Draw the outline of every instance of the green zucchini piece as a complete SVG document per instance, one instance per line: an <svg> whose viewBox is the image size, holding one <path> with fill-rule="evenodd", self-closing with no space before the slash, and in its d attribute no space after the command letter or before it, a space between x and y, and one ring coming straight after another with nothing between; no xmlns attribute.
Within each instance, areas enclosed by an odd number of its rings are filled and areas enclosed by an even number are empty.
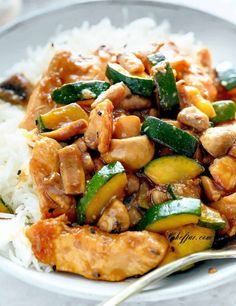
<svg viewBox="0 0 236 306"><path fill-rule="evenodd" d="M152 70L154 70L154 77L157 88L160 106L160 111L166 113L172 114L179 109L179 103L180 105L179 98L176 83L175 77L171 66L164 55L160 53L156 53L148 56L148 60L150 65L152 66Z"/></svg>
<svg viewBox="0 0 236 306"><path fill-rule="evenodd" d="M97 98L102 92L107 90L110 86L110 84L106 82L97 80L93 80L95 81L80 81L78 82L65 84L59 88L55 89L52 93L51 96L54 101L58 104L66 104L73 103L73 102Z"/></svg>
<svg viewBox="0 0 236 306"><path fill-rule="evenodd" d="M147 230L157 232L163 232L167 230L173 229L188 224L197 224L201 215L201 202L199 199L191 198L179 198L181 199L167 201L161 204L158 204L148 209L144 217L140 220L136 226L136 230Z"/></svg>
<svg viewBox="0 0 236 306"><path fill-rule="evenodd" d="M230 100L223 100L225 101L221 101L213 102L212 104L215 110L216 114L216 116L212 118L213 123L217 123L235 119L235 105L234 101Z"/></svg>
<svg viewBox="0 0 236 306"><path fill-rule="evenodd" d="M175 195L172 185L169 184L167 187L167 192L173 200L177 200L179 197Z"/></svg>
<svg viewBox="0 0 236 306"><path fill-rule="evenodd" d="M201 206L201 217L200 217L198 225L202 226L203 227L210 228L216 230L221 230L225 228L226 224L225 220L223 219L218 211L203 204Z"/></svg>
<svg viewBox="0 0 236 306"><path fill-rule="evenodd" d="M184 155L191 157L194 155L198 142L197 138L182 130L170 124L155 117L148 116L144 121L141 129L142 133L147 135L148 137L157 142L168 147L174 151L179 154Z"/></svg>
<svg viewBox="0 0 236 306"><path fill-rule="evenodd" d="M233 66L231 62L223 62L217 66L216 69L217 74L221 84L226 90L231 90L236 87L236 70Z"/></svg>
<svg viewBox="0 0 236 306"><path fill-rule="evenodd" d="M90 223L95 222L99 217L101 212L109 203L111 199L120 194L123 190L127 182L127 180L124 168L120 162L115 162L104 166L95 174L89 182L86 188L86 192L83 198L78 201L77 206L77 216L79 224Z"/></svg>
<svg viewBox="0 0 236 306"><path fill-rule="evenodd" d="M168 156L164 156L153 160L146 166L144 170L144 174L156 184L159 185L166 184L170 184L185 180L192 179L200 175L204 171L204 167L200 163L193 159L180 155L172 155Z"/></svg>
<svg viewBox="0 0 236 306"><path fill-rule="evenodd" d="M122 82L127 85L134 95L135 94L148 97L149 97L153 94L155 87L155 85L154 80L149 77L150 76L146 74L138 75L132 75L122 67L118 64L113 63L109 63L107 66L106 73L107 78L113 82L114 83Z"/></svg>

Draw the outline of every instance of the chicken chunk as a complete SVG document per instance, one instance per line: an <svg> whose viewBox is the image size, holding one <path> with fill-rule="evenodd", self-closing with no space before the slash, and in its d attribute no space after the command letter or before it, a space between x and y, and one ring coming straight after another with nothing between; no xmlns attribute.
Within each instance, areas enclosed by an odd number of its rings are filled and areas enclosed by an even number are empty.
<svg viewBox="0 0 236 306"><path fill-rule="evenodd" d="M24 128L28 130L32 130L36 126L35 121L39 115L49 112L52 109L56 107L56 104L52 101L51 96L51 92L56 88L61 86L66 83L74 82L82 80L94 80L92 79L104 80L105 76L104 61L99 58L99 56L93 55L86 57L72 55L70 51L61 51L56 54L52 60L47 70L38 83L35 87L31 96L29 102L26 115L24 119L21 123L20 127Z"/></svg>
<svg viewBox="0 0 236 306"><path fill-rule="evenodd" d="M41 133L41 135L47 137L52 138L60 142L65 141L75 136L77 136L84 133L86 130L88 125L87 121L83 119L78 119L80 120L73 121L53 131Z"/></svg>
<svg viewBox="0 0 236 306"><path fill-rule="evenodd" d="M210 124L208 116L202 112L197 108L195 106L191 106L183 109L179 112L177 118L179 122L191 127L200 132L202 132L210 127Z"/></svg>
<svg viewBox="0 0 236 306"><path fill-rule="evenodd" d="M104 232L117 232L115 233L123 232L128 230L130 225L129 215L126 206L120 201L116 199L105 209L97 224L98 227Z"/></svg>
<svg viewBox="0 0 236 306"><path fill-rule="evenodd" d="M115 108L123 99L124 99L128 96L132 94L131 93L129 89L123 82L120 82L110 86L106 91L102 92L92 104L91 107L94 108L100 103L104 101L105 99L109 99L112 103Z"/></svg>
<svg viewBox="0 0 236 306"><path fill-rule="evenodd" d="M236 130L235 128L225 127L213 127L215 128L210 128L206 130L202 136L201 135L200 140L205 150L209 153L214 157L219 157L225 155L228 151L233 145L236 139Z"/></svg>
<svg viewBox="0 0 236 306"><path fill-rule="evenodd" d="M10 77L1 83L0 84L0 99L9 102L13 104L19 104L21 105L27 103L32 92L33 88L33 86L29 80L22 74L15 74Z"/></svg>
<svg viewBox="0 0 236 306"><path fill-rule="evenodd" d="M85 189L85 175L82 163L81 155L80 151L76 145L75 144L73 145L67 146L63 148L58 151L60 163L60 171L65 192L67 194L77 195L78 194L84 193Z"/></svg>
<svg viewBox="0 0 236 306"><path fill-rule="evenodd" d="M215 159L213 163L210 165L209 170L216 183L218 184L226 190L229 191L233 191L236 187L236 161L233 157L227 156L226 156L219 158Z"/></svg>
<svg viewBox="0 0 236 306"><path fill-rule="evenodd" d="M82 275L90 279L113 281L120 281L128 277L137 275L141 275L156 267L163 260L168 248L168 243L165 237L158 234L145 231L141 232L128 232L117 234L104 233L94 227L85 225L85 226L68 227L65 223L67 222L66 218L60 217L56 219L42 220L30 227L27 232L27 236L32 244L33 253L40 262L55 266L58 271L70 272Z"/></svg>
<svg viewBox="0 0 236 306"><path fill-rule="evenodd" d="M114 126L113 137L116 138L120 139L134 137L140 135L141 126L141 122L139 117L137 116L131 115L129 116L122 116L115 121Z"/></svg>
<svg viewBox="0 0 236 306"><path fill-rule="evenodd" d="M117 59L119 64L131 74L142 74L145 70L145 68L141 60L137 57L131 52L125 52L121 54L117 57Z"/></svg>
<svg viewBox="0 0 236 306"><path fill-rule="evenodd" d="M217 90L214 81L210 75L201 67L197 65L192 64L189 68L187 72L184 73L183 78L187 85L192 86L198 89L201 93L202 97L210 101L214 101L216 97L217 94Z"/></svg>
<svg viewBox="0 0 236 306"><path fill-rule="evenodd" d="M117 107L123 109L127 111L133 111L146 109L151 107L151 100L145 97L143 97L136 95L130 95L121 101Z"/></svg>
<svg viewBox="0 0 236 306"><path fill-rule="evenodd" d="M236 193L232 193L231 195L226 196L222 198L218 201L214 202L212 202L210 206L218 211L224 216L226 217L229 223L230 227L230 228L228 231L228 235L231 236L235 235L236 233Z"/></svg>
<svg viewBox="0 0 236 306"><path fill-rule="evenodd" d="M36 142L32 152L32 157L30 161L30 172L34 182L38 194L40 205L41 210L42 218L49 218L58 216L62 214L67 214L70 220L75 221L75 201L73 197L64 194L62 182L59 172L59 159L58 152L62 147L54 140L46 137Z"/></svg>
<svg viewBox="0 0 236 306"><path fill-rule="evenodd" d="M86 144L89 148L93 149L97 149L101 153L106 153L109 149L110 144L112 136L113 124L113 120L112 116L113 106L111 101L107 99L100 103L92 110L90 114L88 127L84 135Z"/></svg>
<svg viewBox="0 0 236 306"><path fill-rule="evenodd" d="M154 155L154 144L148 139L146 135L142 135L144 136L140 136L122 139L112 139L111 144L109 151L105 153L101 156L103 160L107 163L118 161L122 163L128 168L134 170L139 169L146 165L150 161L151 161Z"/></svg>

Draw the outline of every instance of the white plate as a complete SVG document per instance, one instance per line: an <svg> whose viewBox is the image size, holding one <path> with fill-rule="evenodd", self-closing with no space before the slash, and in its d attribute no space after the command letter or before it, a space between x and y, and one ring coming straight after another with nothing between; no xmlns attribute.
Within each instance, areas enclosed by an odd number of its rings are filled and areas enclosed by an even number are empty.
<svg viewBox="0 0 236 306"><path fill-rule="evenodd" d="M170 20L174 32L181 31L192 31L196 34L196 38L201 40L212 49L215 61L228 59L235 63L236 26L224 20L197 10L171 4L147 1L120 1L85 1L38 14L22 20L0 32L0 72L10 68L16 62L25 56L25 50L28 45L34 46L45 43L55 32L58 26L62 24L64 30L79 25L86 20L93 24L105 17L109 15L115 25L124 25L137 18L150 16L159 23L164 19ZM236 263L234 259L226 261L219 261L205 262L194 269L181 274L175 275L149 288L145 292L133 297L131 301L151 301L164 300L184 296L206 290L227 282L236 276ZM88 299L99 300L114 294L132 280L118 283L112 283L88 280L78 276L62 273L41 273L31 270L27 270L0 256L0 269L28 283L51 291L70 296ZM215 266L219 272L213 274L207 274L209 266Z"/></svg>

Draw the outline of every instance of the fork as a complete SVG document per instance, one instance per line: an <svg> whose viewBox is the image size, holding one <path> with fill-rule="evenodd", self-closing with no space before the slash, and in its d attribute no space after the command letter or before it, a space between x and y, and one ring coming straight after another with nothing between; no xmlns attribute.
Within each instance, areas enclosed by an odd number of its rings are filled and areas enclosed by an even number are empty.
<svg viewBox="0 0 236 306"><path fill-rule="evenodd" d="M223 249L217 250L211 249L206 251L195 253L185 257L181 258L162 267L156 269L143 276L124 289L117 293L116 295L104 302L99 304L99 306L115 306L120 304L126 300L131 296L139 292L146 287L155 281L156 282L161 280L172 274L189 265L199 262L212 259L229 259L236 258L236 240L234 240L225 245Z"/></svg>

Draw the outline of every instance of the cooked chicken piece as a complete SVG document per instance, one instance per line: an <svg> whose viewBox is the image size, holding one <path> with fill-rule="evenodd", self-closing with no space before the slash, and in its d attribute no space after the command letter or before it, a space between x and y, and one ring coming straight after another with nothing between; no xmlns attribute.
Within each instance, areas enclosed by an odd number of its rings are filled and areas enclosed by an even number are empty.
<svg viewBox="0 0 236 306"><path fill-rule="evenodd" d="M38 194L42 216L42 218L49 218L58 216L65 213L69 218L72 222L76 219L75 208L75 201L73 197L64 194L63 186L59 172L59 159L58 152L62 147L54 140L46 137L41 139L36 142L32 152L32 157L30 163L30 172L32 176Z"/></svg>
<svg viewBox="0 0 236 306"><path fill-rule="evenodd" d="M122 116L115 121L114 126L113 137L116 138L120 139L133 137L141 135L140 134L141 126L141 122L139 117L137 116L132 115L128 116Z"/></svg>
<svg viewBox="0 0 236 306"><path fill-rule="evenodd" d="M84 133L86 130L88 126L88 125L87 121L83 119L78 119L80 120L73 121L65 125L64 126L53 131L41 133L41 135L47 137L52 138L60 142L63 141L65 141L75 136L77 136Z"/></svg>
<svg viewBox="0 0 236 306"><path fill-rule="evenodd" d="M202 184L204 191L205 194L207 198L210 202L217 201L220 199L223 193L214 183L213 180L206 176L202 176L201 179Z"/></svg>
<svg viewBox="0 0 236 306"><path fill-rule="evenodd" d="M190 62L187 58L187 57L182 55L180 52L180 51L174 42L170 41L164 43L159 50L159 52L163 53L167 59L170 63L173 69L178 73L182 73L186 71L187 71L190 66Z"/></svg>
<svg viewBox="0 0 236 306"><path fill-rule="evenodd" d="M130 227L132 227L136 225L141 219L142 218L142 214L141 214L139 209L138 208L131 205L127 207L130 220Z"/></svg>
<svg viewBox="0 0 236 306"><path fill-rule="evenodd" d="M128 277L137 275L141 275L156 267L163 260L168 248L168 243L165 237L158 234L145 231L139 232L127 232L119 234L115 234L105 233L94 227L85 225L85 226L68 227L65 223L67 222L66 218L60 217L61 218L40 221L29 228L27 232L27 236L32 244L32 249L34 254L39 261L56 267L56 270L79 274L91 279L111 281L120 281Z"/></svg>
<svg viewBox="0 0 236 306"><path fill-rule="evenodd" d="M165 119L161 119L164 121L178 128L181 128L181 126L180 122L176 121L178 120Z"/></svg>
<svg viewBox="0 0 236 306"><path fill-rule="evenodd" d="M188 126L192 127L196 130L200 132L202 132L210 127L210 124L208 116L202 112L197 108L194 106L190 106L192 107L187 107L183 109L178 113L177 120L182 123Z"/></svg>
<svg viewBox="0 0 236 306"><path fill-rule="evenodd" d="M151 198L153 203L155 204L159 204L169 200L170 198L169 194L165 191L161 190L158 189L159 185L156 189L155 187L151 192Z"/></svg>
<svg viewBox="0 0 236 306"><path fill-rule="evenodd" d="M206 69L206 72L210 74L210 76L214 77L213 73L212 58L212 57L210 52L208 48L204 47L197 52L197 63Z"/></svg>
<svg viewBox="0 0 236 306"><path fill-rule="evenodd" d="M80 137L82 138L79 138L73 143L76 144L79 149L81 153L83 153L87 152L87 148L86 144L84 140L84 137Z"/></svg>
<svg viewBox="0 0 236 306"><path fill-rule="evenodd" d="M93 160L94 164L94 168L95 172L99 171L105 164L103 160L99 157L95 157Z"/></svg>
<svg viewBox="0 0 236 306"><path fill-rule="evenodd" d="M229 191L234 190L236 187L236 159L233 158L229 156L225 156L220 158L215 159L213 163L210 165L209 170L216 183L218 184L226 190Z"/></svg>
<svg viewBox="0 0 236 306"><path fill-rule="evenodd" d="M206 130L202 136L201 135L200 140L205 150L213 156L216 157L222 156L226 154L233 145L236 139L236 129L231 127L214 127Z"/></svg>
<svg viewBox="0 0 236 306"><path fill-rule="evenodd" d="M136 175L129 173L131 174L127 174L127 178L128 182L127 187L127 194L130 195L136 192L138 192L140 185L139 179Z"/></svg>
<svg viewBox="0 0 236 306"><path fill-rule="evenodd" d="M151 161L154 155L154 151L155 151L153 142L148 139L146 135L142 135L144 136L140 136L123 139L112 139L110 148L108 152L101 155L102 159L107 163L118 161L124 164L127 168L134 170L140 169L144 166L150 161Z"/></svg>
<svg viewBox="0 0 236 306"><path fill-rule="evenodd" d="M100 103L104 101L105 99L109 99L112 103L114 107L117 107L122 100L131 95L131 93L129 89L123 82L120 82L110 86L106 91L102 92L92 104L91 107L94 108Z"/></svg>
<svg viewBox="0 0 236 306"><path fill-rule="evenodd" d="M99 58L98 56L92 55L88 57L76 56L67 51L61 51L56 54L52 60L47 70L43 76L34 89L29 101L26 115L20 126L28 130L32 130L35 126L35 121L39 115L49 112L52 109L56 107L56 104L52 101L51 97L51 93L54 89L63 85L63 84L77 81L82 80L91 80L96 79L101 80L105 80L104 60Z"/></svg>
<svg viewBox="0 0 236 306"><path fill-rule="evenodd" d="M77 146L81 153L81 158L84 170L86 173L86 174L90 173L94 171L94 167L95 167L93 160L90 154L90 153L87 152L87 147L83 137L82 137L78 139L73 143Z"/></svg>
<svg viewBox="0 0 236 306"><path fill-rule="evenodd" d="M129 215L126 206L120 201L116 199L104 210L104 211L97 224L101 231L106 232L113 232L118 233L123 232L128 230L130 225Z"/></svg>
<svg viewBox="0 0 236 306"><path fill-rule="evenodd" d="M192 179L179 183L174 183L172 186L174 190L174 192L177 196L188 197L196 198L200 199L201 195L201 189L200 185L201 181L200 179Z"/></svg>
<svg viewBox="0 0 236 306"><path fill-rule="evenodd" d="M198 89L201 93L202 97L210 101L214 101L216 97L217 93L217 90L214 81L211 77L204 69L197 65L192 64L189 68L187 72L184 73L183 78L186 83L186 85L192 86Z"/></svg>
<svg viewBox="0 0 236 306"><path fill-rule="evenodd" d="M93 149L97 149L101 153L106 153L109 149L110 144L112 136L113 122L112 116L113 106L111 101L107 99L100 103L92 110L90 114L88 127L84 135L86 144L89 148Z"/></svg>
<svg viewBox="0 0 236 306"><path fill-rule="evenodd" d="M226 217L229 223L230 227L230 228L227 233L230 236L234 236L236 233L236 193L232 193L231 195L226 196L222 198L218 201L216 202L212 202L210 206L218 211L224 216Z"/></svg>
<svg viewBox="0 0 236 306"><path fill-rule="evenodd" d="M131 52L125 52L117 56L117 59L119 64L131 74L142 74L145 70L145 68L141 60L137 57Z"/></svg>
<svg viewBox="0 0 236 306"><path fill-rule="evenodd" d="M13 104L23 104L27 103L32 92L33 88L33 86L29 80L22 74L15 74L10 77L1 83L0 84L0 99L9 102Z"/></svg>
<svg viewBox="0 0 236 306"><path fill-rule="evenodd" d="M148 108L152 107L151 106L151 100L145 97L143 97L136 95L133 95L129 96L120 102L118 106L116 106L127 111L133 111L140 110Z"/></svg>
<svg viewBox="0 0 236 306"><path fill-rule="evenodd" d="M70 194L75 195L79 194L84 193L85 189L85 175L82 163L81 153L77 146L75 144L73 145L67 146L63 148L58 151L60 164L60 171L63 184L64 188L66 194Z"/></svg>

